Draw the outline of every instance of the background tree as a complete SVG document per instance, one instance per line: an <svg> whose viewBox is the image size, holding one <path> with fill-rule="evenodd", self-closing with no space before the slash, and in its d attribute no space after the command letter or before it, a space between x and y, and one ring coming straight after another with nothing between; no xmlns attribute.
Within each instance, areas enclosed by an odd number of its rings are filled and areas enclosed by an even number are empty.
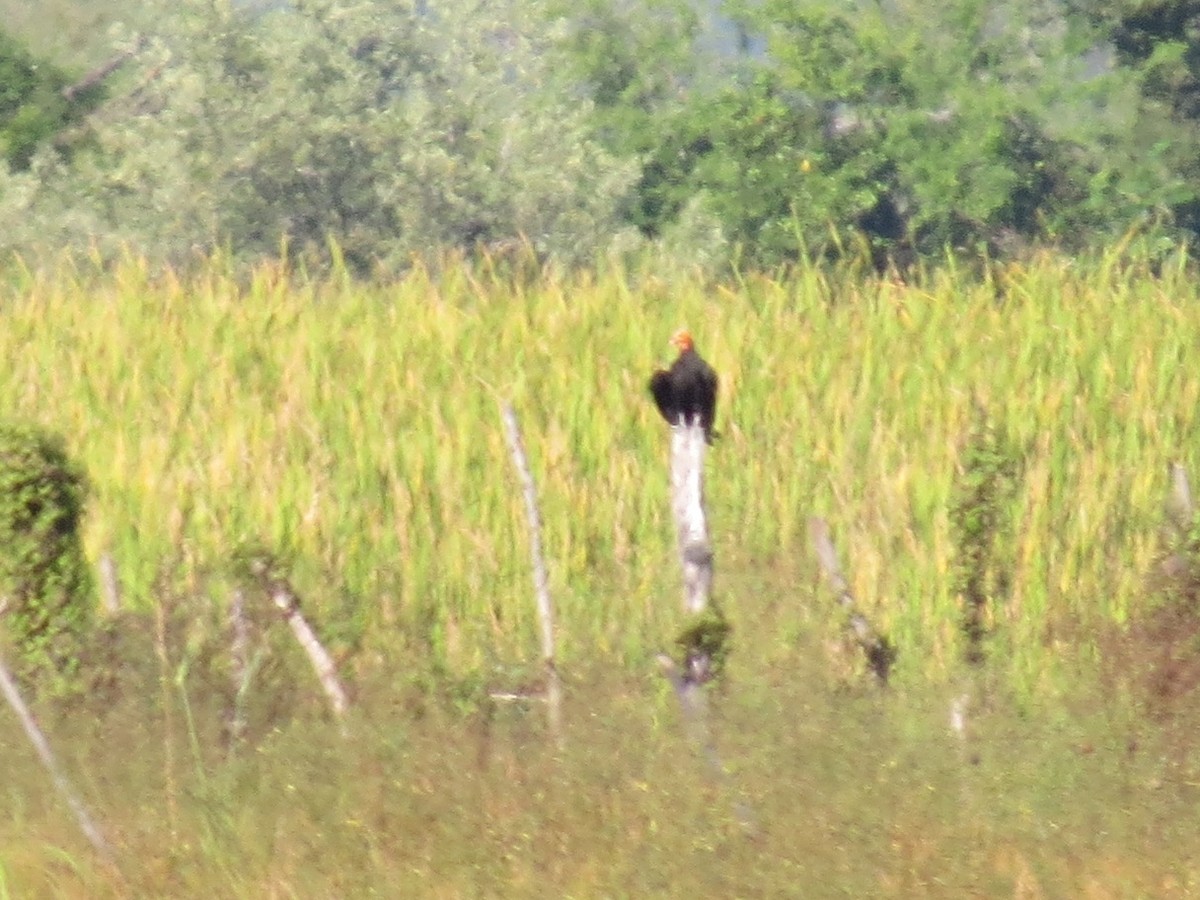
<svg viewBox="0 0 1200 900"><path fill-rule="evenodd" d="M947 249L1011 253L1033 241L1051 241L1069 247L1108 240L1137 224L1153 221L1168 241L1180 235L1178 211L1193 199L1184 132L1140 92L1136 75L1113 64L1113 48L1106 30L1058 3L964 0L932 10L910 1L853 4L770 0L738 12L743 33L763 35L765 52L742 55L724 84L689 82L683 99L645 118L650 127L633 220L648 236L664 236L688 217L710 222L723 240L742 246L743 257L768 266L808 252L839 255L865 237L877 262L942 254Z"/></svg>
<svg viewBox="0 0 1200 900"><path fill-rule="evenodd" d="M1173 175L1174 190L1167 200L1172 220L1193 237L1200 233L1200 200L1194 187L1200 178L1200 3L1190 0L1107 0L1094 4L1077 4L1077 14L1095 25L1111 47L1113 65L1131 76L1144 113L1138 124L1145 142Z"/></svg>
<svg viewBox="0 0 1200 900"><path fill-rule="evenodd" d="M1173 0L957 0L931 8L914 0L725 3L694 0L587 0L581 5L555 0L400 2L346 6L334 0L243 3L231 8L193 1L156 7L153 36L102 110L89 116L89 145L69 158L46 151L42 125L0 184L0 213L10 225L0 246L16 249L87 247L108 256L124 244L157 259L180 261L225 246L240 260L280 253L326 262L338 251L355 271L404 266L416 255L527 242L542 256L574 265L605 251L650 243L688 263L774 265L803 256L836 256L868 250L876 265L942 257L946 251L1008 255L1045 241L1070 250L1136 231L1167 247L1200 235L1197 4ZM114 47L143 46L131 36Z"/></svg>
<svg viewBox="0 0 1200 900"><path fill-rule="evenodd" d="M101 98L101 88L96 86L68 97L64 95L64 89L73 82L65 71L45 60L38 59L11 34L0 29L0 152L13 169L26 170L37 147L47 145L68 126L80 120Z"/></svg>
<svg viewBox="0 0 1200 900"><path fill-rule="evenodd" d="M585 132L587 106L576 97L540 90L554 62L538 33L535 5L450 0L425 13L408 4L367 4L350 7L316 0L265 13L237 13L194 4L169 19L143 64L147 80L97 132L97 149L72 165L43 155L26 177L10 177L0 195L8 219L25 225L7 237L10 246L95 246L107 253L125 243L174 261L226 244L238 258L277 253L285 239L294 254L327 260L332 241L355 270L406 265L414 254L524 240L542 255L578 263L602 249L620 229L616 211L634 170L608 153Z"/></svg>

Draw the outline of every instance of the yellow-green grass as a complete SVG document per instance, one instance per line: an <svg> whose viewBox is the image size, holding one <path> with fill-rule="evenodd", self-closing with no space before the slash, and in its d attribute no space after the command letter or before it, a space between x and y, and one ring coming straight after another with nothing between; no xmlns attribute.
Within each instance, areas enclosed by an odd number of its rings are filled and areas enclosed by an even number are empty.
<svg viewBox="0 0 1200 900"><path fill-rule="evenodd" d="M395 715L393 700L379 692L351 712L352 741L310 714L261 732L233 759L224 758L212 737L221 714L217 693L194 678L185 682L201 733L193 744L177 728L172 745L150 694L122 691L98 718L73 714L50 721L52 739L114 851L119 875L92 854L27 746L0 731L5 815L0 824L0 890L13 897L97 898L560 897L1191 897L1200 881L1194 723L1172 738L1141 727L1124 706L1087 688L1069 702L1031 703L1020 711L1001 699L972 721L977 738L965 751L946 726L945 691L916 685L887 693L822 691L819 660L798 648L767 674L735 657L733 683L713 700L713 733L728 774L718 783L683 733L675 703L661 678L607 673L571 691L563 750L547 742L539 712L509 705L484 718L426 702L419 719Z"/></svg>
<svg viewBox="0 0 1200 900"><path fill-rule="evenodd" d="M293 278L269 264L240 279L216 262L195 276L156 275L134 259L103 275L68 266L50 275L11 270L0 295L0 418L41 424L64 434L92 480L85 544L92 558L111 551L133 607L151 606L165 584L224 600L221 576L239 545L256 541L287 555L307 608L326 635L359 648L360 665L427 649L452 670L467 670L536 656L526 524L496 405L511 398L521 419L538 487L564 659L638 659L669 642L679 623L679 588L667 494L667 429L645 394L648 373L669 358L668 337L683 323L721 375L720 440L708 457L707 496L718 570L717 594L736 627L753 621L759 660L782 656L794 624L829 606L806 548L806 517L827 516L856 594L869 616L899 645L901 673L944 674L961 649L948 508L975 397L1028 453L1012 531L1001 543L1012 591L993 619L1013 675L1030 687L1049 670L1062 640L1086 647L1088 630L1125 617L1144 597L1144 580L1156 553L1167 462L1197 463L1199 375L1187 364L1200 342L1200 294L1181 264L1156 274L1112 256L1079 262L1049 256L979 279L947 269L911 284L803 270L784 277L747 276L725 284L634 270L509 281L482 267L453 264L379 284ZM772 566L777 593L738 592L738 574Z"/></svg>

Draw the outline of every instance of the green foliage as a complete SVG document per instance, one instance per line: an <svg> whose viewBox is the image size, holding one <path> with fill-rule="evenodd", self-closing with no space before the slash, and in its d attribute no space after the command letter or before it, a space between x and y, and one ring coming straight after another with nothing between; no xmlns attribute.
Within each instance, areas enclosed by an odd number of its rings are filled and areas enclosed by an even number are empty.
<svg viewBox="0 0 1200 900"><path fill-rule="evenodd" d="M1126 86L1120 107L1137 110L1135 116L1126 115L1125 134L1137 134L1137 140L1113 140L1108 146L1113 153L1106 174L1113 181L1123 169L1130 169L1125 177L1135 197L1155 193L1160 196L1158 215L1175 223L1194 239L1200 232L1200 194L1195 187L1200 180L1200 157L1194 132L1200 120L1200 10L1192 0L1106 0L1079 8L1104 39L1113 61L1114 74L1120 75ZM1130 143L1140 151L1140 157L1126 159Z"/></svg>
<svg viewBox="0 0 1200 900"><path fill-rule="evenodd" d="M61 76L46 81L46 97L15 114L9 146L18 174L0 177L0 215L8 225L0 246L29 255L40 249L85 248L111 260L126 245L156 261L180 263L220 248L242 262L286 251L292 260L365 272L397 269L449 250L501 255L529 246L540 260L585 265L606 252L652 243L664 258L707 265L772 266L803 258L867 257L878 266L944 258L947 247L974 256L1022 255L1041 242L1077 251L1137 230L1164 253L1200 233L1200 157L1194 132L1200 101L1196 13L1183 0L1109 0L1084 8L1048 0L960 0L943 4L771 0L711 7L678 0L583 2L446 0L433 15L420 3L345 5L337 0L227 5L190 0L158 10L152 38L130 68L139 86L89 121L88 142L66 160L45 145L62 128Z"/></svg>
<svg viewBox="0 0 1200 900"><path fill-rule="evenodd" d="M628 217L645 234L677 246L676 230L690 238L696 256L731 247L741 261L766 266L810 256L858 254L863 240L877 264L943 256L946 247L991 255L1014 254L1037 242L1052 241L1074 249L1147 225L1171 238L1200 222L1192 138L1139 91L1139 76L1108 64L1106 33L1092 21L1051 3L959 1L951 5L775 2L744 5L743 28L766 37L765 56L741 59L741 70L720 83L684 76L672 97L638 89L681 69L670 54L638 53L619 68L619 90L612 90L613 75L580 49L596 102L605 102L603 128L611 146L637 150L645 164Z"/></svg>
<svg viewBox="0 0 1200 900"><path fill-rule="evenodd" d="M97 125L96 150L73 164L39 157L29 175L0 186L5 221L21 223L4 238L10 249L94 247L106 258L126 243L158 260L189 261L200 251L227 246L238 260L274 255L283 243L293 258L346 265L357 272L408 266L416 255L527 243L542 257L569 262L587 261L610 244L620 227L615 216L633 167L614 158L584 132L587 105L553 86L554 58L527 3L485 4L453 0L432 16L407 3L355 5L313 0L271 12L240 13L202 2L186 3L163 21L161 32L140 60L149 77L136 104Z"/></svg>
<svg viewBox="0 0 1200 900"><path fill-rule="evenodd" d="M701 67L695 43L699 23L693 6L675 0L652 0L648 3L613 2L609 0L589 0L583 3L562 3L550 5L550 15L562 17L569 23L560 44L566 55L566 77L585 86L595 107L595 126L609 147L621 153L644 151L652 132L653 118L675 103L682 84L696 78Z"/></svg>
<svg viewBox="0 0 1200 900"><path fill-rule="evenodd" d="M732 626L716 604L711 605L702 613L694 617L674 641L684 655L684 671L694 676L698 675L704 680L719 678L724 672L731 648ZM702 669L698 674L695 670L697 665Z"/></svg>
<svg viewBox="0 0 1200 900"><path fill-rule="evenodd" d="M40 61L39 68L48 60L71 71L86 72L112 59L114 32L130 28L135 31L156 30L160 21L175 5L167 0L108 0L101 4L78 0L47 0L34 4L21 0L0 0L0 22L4 22L6 30L29 48Z"/></svg>
<svg viewBox="0 0 1200 900"><path fill-rule="evenodd" d="M966 657L971 663L983 660L982 642L987 632L989 617L994 614L994 607L1008 594L1012 562L1000 552L1003 533L1011 524L1011 509L1020 481L1021 471L1020 454L1003 430L982 407L976 406L973 420L963 453L950 511L950 521L955 550L953 590L963 599L963 631L967 641Z"/></svg>
<svg viewBox="0 0 1200 900"><path fill-rule="evenodd" d="M0 427L0 547L0 597L8 604L2 623L17 653L19 671L25 678L43 683L49 678L52 690L57 690L75 676L79 649L92 621L92 586L79 535L86 490L83 471L67 457L62 441L40 430L5 426Z"/></svg>
<svg viewBox="0 0 1200 900"><path fill-rule="evenodd" d="M1175 117L1194 120L1200 118L1200 57L1196 54L1200 44L1200 9L1193 0L1103 0L1082 9L1110 38L1120 64L1140 73L1142 92L1148 97L1168 106Z"/></svg>
<svg viewBox="0 0 1200 900"><path fill-rule="evenodd" d="M65 72L48 62L38 60L10 34L0 30L0 154L14 170L28 169L34 152L97 103L101 95L100 89L95 88L69 101L63 94L63 90L70 82Z"/></svg>

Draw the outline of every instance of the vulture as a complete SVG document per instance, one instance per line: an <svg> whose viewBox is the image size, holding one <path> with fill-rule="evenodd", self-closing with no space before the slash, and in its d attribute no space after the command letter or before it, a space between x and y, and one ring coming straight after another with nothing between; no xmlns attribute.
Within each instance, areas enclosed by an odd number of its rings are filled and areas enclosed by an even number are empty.
<svg viewBox="0 0 1200 900"><path fill-rule="evenodd" d="M707 443L711 444L718 435L713 429L718 385L718 378L714 370L697 352L691 334L685 329L675 333L670 343L679 350L679 355L669 368L656 371L650 379L649 388L657 407L667 422L673 425L698 423L703 427Z"/></svg>

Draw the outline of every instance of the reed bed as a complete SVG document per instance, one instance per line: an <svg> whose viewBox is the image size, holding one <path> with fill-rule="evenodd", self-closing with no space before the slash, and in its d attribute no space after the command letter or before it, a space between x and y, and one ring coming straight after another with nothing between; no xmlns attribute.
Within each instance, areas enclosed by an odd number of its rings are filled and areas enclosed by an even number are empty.
<svg viewBox="0 0 1200 900"><path fill-rule="evenodd" d="M982 276L946 268L911 282L810 269L717 282L640 270L508 278L499 267L451 263L385 283L361 284L338 274L307 280L265 263L248 276L233 274L218 260L190 275L155 272L135 258L103 274L69 264L52 273L7 272L0 296L0 415L64 433L93 483L84 542L93 558L112 553L129 606L154 605L165 584L224 603L220 585L239 546L266 546L284 557L311 613L347 656L363 665L423 652L450 670L465 671L537 658L522 500L508 462L498 402L511 399L521 417L539 491L564 659L644 660L670 639L681 618L666 472L667 432L645 393L647 374L670 357L666 339L683 323L723 378L717 425L724 435L708 458L708 502L718 565L717 597L763 661L780 654L794 626L827 605L804 535L809 514L829 519L856 598L900 649L899 673L927 677L948 671L961 643L948 513L962 445L978 402L1023 450L1024 477L1000 552L1009 565L1009 596L992 610L995 633L1016 681L1036 686L1066 650L1088 649L1096 625L1123 621L1140 602L1156 554L1168 461L1197 466L1199 380L1186 362L1200 342L1200 292L1182 260L1157 270L1112 254L1074 261L1048 255ZM774 592L739 593L740 572L776 572Z"/></svg>

